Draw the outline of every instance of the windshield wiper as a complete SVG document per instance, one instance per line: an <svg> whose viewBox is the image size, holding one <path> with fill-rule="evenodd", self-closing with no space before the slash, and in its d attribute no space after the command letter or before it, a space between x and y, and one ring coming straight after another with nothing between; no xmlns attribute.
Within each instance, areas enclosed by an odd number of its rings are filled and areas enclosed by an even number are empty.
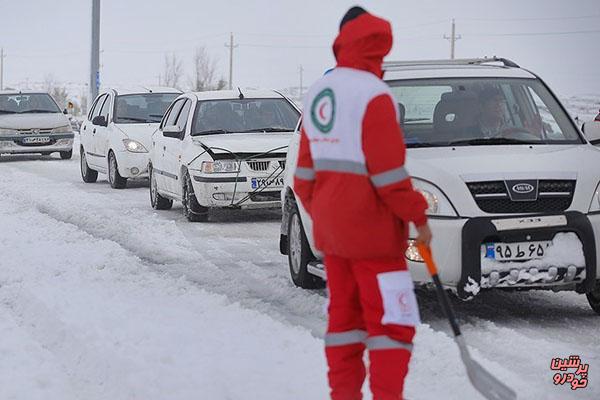
<svg viewBox="0 0 600 400"><path fill-rule="evenodd" d="M294 130L290 129L281 127L266 127L264 128L255 128L237 132L239 133L243 133L262 132L289 132Z"/></svg>
<svg viewBox="0 0 600 400"><path fill-rule="evenodd" d="M212 130L208 130L192 133L191 136L203 135L218 134L224 134L229 133L231 132L223 129L214 129Z"/></svg>
<svg viewBox="0 0 600 400"><path fill-rule="evenodd" d="M125 117L117 117L117 121L123 119L130 120L136 122L141 122L143 123L152 122L147 119L143 118L132 117L128 117L124 116Z"/></svg>
<svg viewBox="0 0 600 400"><path fill-rule="evenodd" d="M28 110L19 112L20 114L29 113L59 113L59 111L53 111L45 109L31 109L33 110Z"/></svg>
<svg viewBox="0 0 600 400"><path fill-rule="evenodd" d="M493 145L516 144L540 144L540 141L529 141L517 139L498 137L500 138L485 138L467 139L463 139L449 142L445 145L450 146L476 145Z"/></svg>
<svg viewBox="0 0 600 400"><path fill-rule="evenodd" d="M414 143L406 143L406 147L409 148L431 147L437 147L445 145L442 143L430 142L426 142L418 143L420 142L416 142Z"/></svg>
<svg viewBox="0 0 600 400"><path fill-rule="evenodd" d="M4 110L0 110L0 114L15 114L18 112L14 111Z"/></svg>

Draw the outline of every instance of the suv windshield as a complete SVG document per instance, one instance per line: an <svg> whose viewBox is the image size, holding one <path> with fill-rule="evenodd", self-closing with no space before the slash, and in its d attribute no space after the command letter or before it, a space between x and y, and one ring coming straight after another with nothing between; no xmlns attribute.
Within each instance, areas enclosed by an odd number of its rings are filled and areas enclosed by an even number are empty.
<svg viewBox="0 0 600 400"><path fill-rule="evenodd" d="M475 78L462 78L458 79L432 79L397 81L388 82L399 106L401 123L403 127L407 147L453 146L462 145L539 144L555 144L584 143L566 114L554 97L540 81L532 79Z"/></svg>
<svg viewBox="0 0 600 400"><path fill-rule="evenodd" d="M265 132L286 132L293 131L299 118L299 113L288 101L282 98L272 98L268 99L240 99L205 101L199 102L197 106L192 129L192 135L200 135L230 133Z"/></svg>
<svg viewBox="0 0 600 400"><path fill-rule="evenodd" d="M179 94L173 93L149 93L145 94L120 95L116 97L115 106L115 113L114 122L120 124L147 123L159 123L170 104Z"/></svg>
<svg viewBox="0 0 600 400"><path fill-rule="evenodd" d="M60 109L50 95L45 93L41 93L37 94L10 94L0 95L0 114L11 114L34 113L61 113Z"/></svg>

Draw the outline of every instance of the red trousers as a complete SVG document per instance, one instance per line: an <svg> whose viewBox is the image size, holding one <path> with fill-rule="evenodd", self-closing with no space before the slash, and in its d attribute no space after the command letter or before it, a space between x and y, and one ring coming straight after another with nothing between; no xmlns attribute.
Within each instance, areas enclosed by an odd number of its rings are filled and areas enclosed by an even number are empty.
<svg viewBox="0 0 600 400"><path fill-rule="evenodd" d="M325 263L329 293L329 302L328 311L329 317L327 333L325 338L326 354L329 370L328 375L332 400L362 400L361 390L366 374L363 356L365 348L369 350L369 366L370 386L374 400L402 400L404 380L407 373L415 330L414 326L419 323L418 311L412 282L404 260L393 261L377 260L350 260L334 256L325 256Z"/></svg>

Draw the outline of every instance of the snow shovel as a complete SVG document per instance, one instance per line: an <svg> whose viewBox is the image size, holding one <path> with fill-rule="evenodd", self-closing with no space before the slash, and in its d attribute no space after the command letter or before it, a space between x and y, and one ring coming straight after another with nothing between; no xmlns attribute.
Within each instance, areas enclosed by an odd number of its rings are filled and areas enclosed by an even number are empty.
<svg viewBox="0 0 600 400"><path fill-rule="evenodd" d="M436 288L438 299L454 333L455 341L459 348L462 360L465 366L469 379L474 387L478 391L488 400L512 400L517 398L516 393L510 388L484 369L481 365L471 358L465 341L462 335L452 307L447 294L444 289L439 278L436 266L432 256L431 249L425 244L418 243L417 246L420 253L425 262Z"/></svg>

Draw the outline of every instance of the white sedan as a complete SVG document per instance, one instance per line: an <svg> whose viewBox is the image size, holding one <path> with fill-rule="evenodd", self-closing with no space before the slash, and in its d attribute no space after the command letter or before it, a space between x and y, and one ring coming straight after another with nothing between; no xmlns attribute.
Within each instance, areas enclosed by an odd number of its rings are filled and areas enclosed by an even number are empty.
<svg viewBox="0 0 600 400"><path fill-rule="evenodd" d="M209 208L277 208L280 204L280 192L283 187L283 175L286 151L300 114L294 103L277 92L268 90L194 92L181 95L166 112L158 131L153 134L149 169L151 206L156 209L169 209L174 200L182 202L185 216L191 221L207 221Z"/></svg>
<svg viewBox="0 0 600 400"><path fill-rule="evenodd" d="M119 90L111 89L102 93L96 98L80 131L81 140L80 157L81 174L84 182L91 183L97 180L98 172L107 174L112 188L120 189L126 187L127 178L147 178L147 169L149 156L148 149L150 145L152 133L156 130L165 111L174 99L181 93L177 90L172 88L144 88L139 90Z"/></svg>

